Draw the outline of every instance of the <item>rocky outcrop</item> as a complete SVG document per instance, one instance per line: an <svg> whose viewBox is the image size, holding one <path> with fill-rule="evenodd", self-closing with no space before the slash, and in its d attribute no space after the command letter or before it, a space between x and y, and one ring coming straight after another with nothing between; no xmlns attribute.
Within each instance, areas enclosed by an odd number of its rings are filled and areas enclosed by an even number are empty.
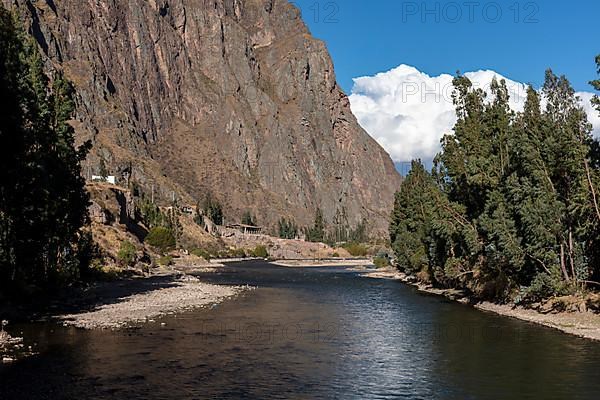
<svg viewBox="0 0 600 400"><path fill-rule="evenodd" d="M100 204L94 201L91 201L88 210L89 215L92 222L104 225L108 225L110 222L110 216Z"/></svg>
<svg viewBox="0 0 600 400"><path fill-rule="evenodd" d="M109 225L115 223L125 225L136 224L136 207L134 198L130 191L121 188L117 186L104 183L91 183L86 186L91 198L90 204L88 210L90 217L92 221L100 224Z"/></svg>
<svg viewBox="0 0 600 400"><path fill-rule="evenodd" d="M382 234L387 230L387 219L400 179L389 156L358 124L350 110L348 98L337 85L332 63L324 43L311 37L296 8L284 0L60 0L1 0L5 5L18 7L30 31L48 58L48 69L62 69L75 85L78 105L75 125L78 140L92 139L95 147L85 166L86 173L97 172L100 159L104 160L112 173L135 180L147 191L154 187L157 198L172 199L173 192L186 201L196 201L210 191L224 203L227 217L238 219L245 210L251 210L262 224L274 226L280 216L293 217L301 227L310 223L318 206L330 223L337 217L352 227L365 217L372 225L373 231Z"/></svg>

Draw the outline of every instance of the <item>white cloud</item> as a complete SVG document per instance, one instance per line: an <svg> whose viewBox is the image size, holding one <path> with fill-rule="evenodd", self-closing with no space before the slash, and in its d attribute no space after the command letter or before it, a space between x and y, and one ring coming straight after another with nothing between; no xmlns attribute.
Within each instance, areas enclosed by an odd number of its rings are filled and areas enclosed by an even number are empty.
<svg viewBox="0 0 600 400"><path fill-rule="evenodd" d="M579 92L576 94L581 98L583 107L586 112L588 119L593 126L593 136L600 139L600 113L594 107L591 103L592 98L594 94L587 92Z"/></svg>
<svg viewBox="0 0 600 400"><path fill-rule="evenodd" d="M379 142L391 155L395 162L402 162L417 158L430 161L439 150L440 138L447 133L451 133L456 120L452 97L453 87L452 82L453 76L447 74L431 77L411 66L402 65L392 70L369 77L354 78L354 85L350 98L352 110L365 130ZM475 86L484 89L489 93L489 86L494 76L500 79L505 79L511 95L510 107L517 111L522 111L525 102L527 86L504 77L493 71L488 70L465 73ZM590 103L592 93L577 93L582 99L584 107L594 127L595 136L600 137L600 117Z"/></svg>

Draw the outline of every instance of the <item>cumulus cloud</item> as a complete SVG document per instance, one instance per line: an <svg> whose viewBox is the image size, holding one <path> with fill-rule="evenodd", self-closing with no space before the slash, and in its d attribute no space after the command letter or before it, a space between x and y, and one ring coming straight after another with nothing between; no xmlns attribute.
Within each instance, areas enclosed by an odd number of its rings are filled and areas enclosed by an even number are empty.
<svg viewBox="0 0 600 400"><path fill-rule="evenodd" d="M453 76L446 74L432 77L408 65L401 65L393 70L372 76L356 78L350 99L352 109L362 127L382 145L391 155L395 162L405 162L418 157L429 162L440 149L440 139L444 134L451 133L456 120L456 116L452 102ZM526 97L527 85L513 81L493 71L485 70L465 73L475 86L488 92L493 78L505 79L511 96L510 107L516 111L522 111ZM593 126L595 135L600 138L600 117L590 103L593 93L578 93Z"/></svg>

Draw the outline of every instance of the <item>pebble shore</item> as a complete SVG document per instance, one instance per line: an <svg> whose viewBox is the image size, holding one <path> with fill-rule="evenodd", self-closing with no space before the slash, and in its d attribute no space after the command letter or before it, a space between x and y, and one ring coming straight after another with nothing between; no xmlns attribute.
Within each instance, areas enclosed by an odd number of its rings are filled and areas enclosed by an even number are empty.
<svg viewBox="0 0 600 400"><path fill-rule="evenodd" d="M124 297L113 303L99 306L91 311L62 315L56 318L65 325L85 329L118 329L142 323L161 316L203 307L207 307L215 305L242 292L252 288L245 286L239 286L235 287L214 285L201 282L192 276L183 276L174 281L170 287L162 288L147 292Z"/></svg>

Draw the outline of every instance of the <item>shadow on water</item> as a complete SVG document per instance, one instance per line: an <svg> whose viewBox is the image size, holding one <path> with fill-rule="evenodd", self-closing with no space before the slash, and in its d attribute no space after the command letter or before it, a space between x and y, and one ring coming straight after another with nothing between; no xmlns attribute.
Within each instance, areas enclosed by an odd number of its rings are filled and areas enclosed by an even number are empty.
<svg viewBox="0 0 600 400"><path fill-rule="evenodd" d="M232 265L217 273L199 275L203 280L223 284L251 284L259 289L210 310L199 310L165 318L141 328L114 332L98 331L86 332L45 323L20 327L44 349L39 356L0 369L0 399L86 398L101 399L141 398L148 399L260 398L425 399L596 399L600 380L600 347L597 343L565 335L550 329L482 312L435 297L423 295L398 282L363 278L357 273L341 268L288 269L257 262Z"/></svg>

